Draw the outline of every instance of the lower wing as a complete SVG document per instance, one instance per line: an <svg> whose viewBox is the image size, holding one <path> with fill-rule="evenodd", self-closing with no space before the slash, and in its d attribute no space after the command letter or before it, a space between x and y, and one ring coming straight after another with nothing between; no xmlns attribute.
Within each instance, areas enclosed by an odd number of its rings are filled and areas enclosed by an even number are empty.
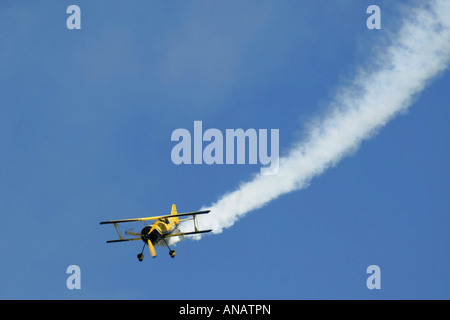
<svg viewBox="0 0 450 320"><path fill-rule="evenodd" d="M194 234L207 233L212 231L212 229L208 229L210 230L204 230L191 232L179 233L165 235L164 238L179 236L190 235Z"/></svg>

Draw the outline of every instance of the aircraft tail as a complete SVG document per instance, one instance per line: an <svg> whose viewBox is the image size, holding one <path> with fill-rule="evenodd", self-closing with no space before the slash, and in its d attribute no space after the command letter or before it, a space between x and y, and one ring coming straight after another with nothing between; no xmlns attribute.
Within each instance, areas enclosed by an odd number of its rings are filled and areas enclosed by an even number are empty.
<svg viewBox="0 0 450 320"><path fill-rule="evenodd" d="M177 215L177 211L176 206L174 203L172 206L171 215ZM178 217L174 217L172 218L176 225L180 224L178 223L180 222Z"/></svg>

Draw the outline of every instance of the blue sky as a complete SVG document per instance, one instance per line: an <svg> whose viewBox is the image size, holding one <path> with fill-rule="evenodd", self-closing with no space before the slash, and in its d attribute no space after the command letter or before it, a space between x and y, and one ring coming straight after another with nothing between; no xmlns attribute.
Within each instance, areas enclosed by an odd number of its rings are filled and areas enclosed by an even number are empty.
<svg viewBox="0 0 450 320"><path fill-rule="evenodd" d="M418 96L409 111L395 118L351 156L312 180L310 187L285 195L246 216L224 232L178 243L176 259L171 259L164 248L158 248L158 258L137 262L142 243L105 244L116 236L113 226L99 226L101 220L167 214L174 202L180 212L193 211L210 204L260 170L260 165L173 165L171 133L179 127L192 131L194 120L202 120L204 128L280 129L280 155L286 153L291 145L302 138L307 122L325 109L341 84L354 75L356 69L369 63L374 43L380 43L398 29L401 12L398 5L385 1L136 1L7 1L0 3L0 213L3 225L0 234L0 298L43 299L450 299L449 254L449 144L449 73L441 74ZM82 30L66 29L66 7L77 3L82 11ZM366 29L366 8L375 3L382 9L382 30ZM66 289L66 268L73 263L81 267L81 290ZM381 290L366 289L366 268L374 264L381 267Z"/></svg>

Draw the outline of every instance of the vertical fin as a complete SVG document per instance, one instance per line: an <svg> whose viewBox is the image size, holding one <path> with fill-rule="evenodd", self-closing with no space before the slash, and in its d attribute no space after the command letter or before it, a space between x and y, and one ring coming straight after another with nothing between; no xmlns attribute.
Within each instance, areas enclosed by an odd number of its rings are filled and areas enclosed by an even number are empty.
<svg viewBox="0 0 450 320"><path fill-rule="evenodd" d="M176 205L174 203L172 206L171 215L176 215L177 213ZM179 223L179 218L177 217L173 217L175 218L171 218L172 220L175 224L176 225L180 224Z"/></svg>

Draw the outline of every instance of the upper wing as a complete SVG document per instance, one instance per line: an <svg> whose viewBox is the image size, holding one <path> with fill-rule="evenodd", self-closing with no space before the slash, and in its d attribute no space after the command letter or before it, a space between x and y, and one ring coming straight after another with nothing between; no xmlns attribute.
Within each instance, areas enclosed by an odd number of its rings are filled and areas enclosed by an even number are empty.
<svg viewBox="0 0 450 320"><path fill-rule="evenodd" d="M205 211L200 211L184 213L173 215L167 215L151 217L140 218L128 219L115 220L103 221L99 223L101 224L111 224L128 222L143 221L154 220L177 217L192 215L202 214L206 214L210 212L210 210L203 210Z"/></svg>

